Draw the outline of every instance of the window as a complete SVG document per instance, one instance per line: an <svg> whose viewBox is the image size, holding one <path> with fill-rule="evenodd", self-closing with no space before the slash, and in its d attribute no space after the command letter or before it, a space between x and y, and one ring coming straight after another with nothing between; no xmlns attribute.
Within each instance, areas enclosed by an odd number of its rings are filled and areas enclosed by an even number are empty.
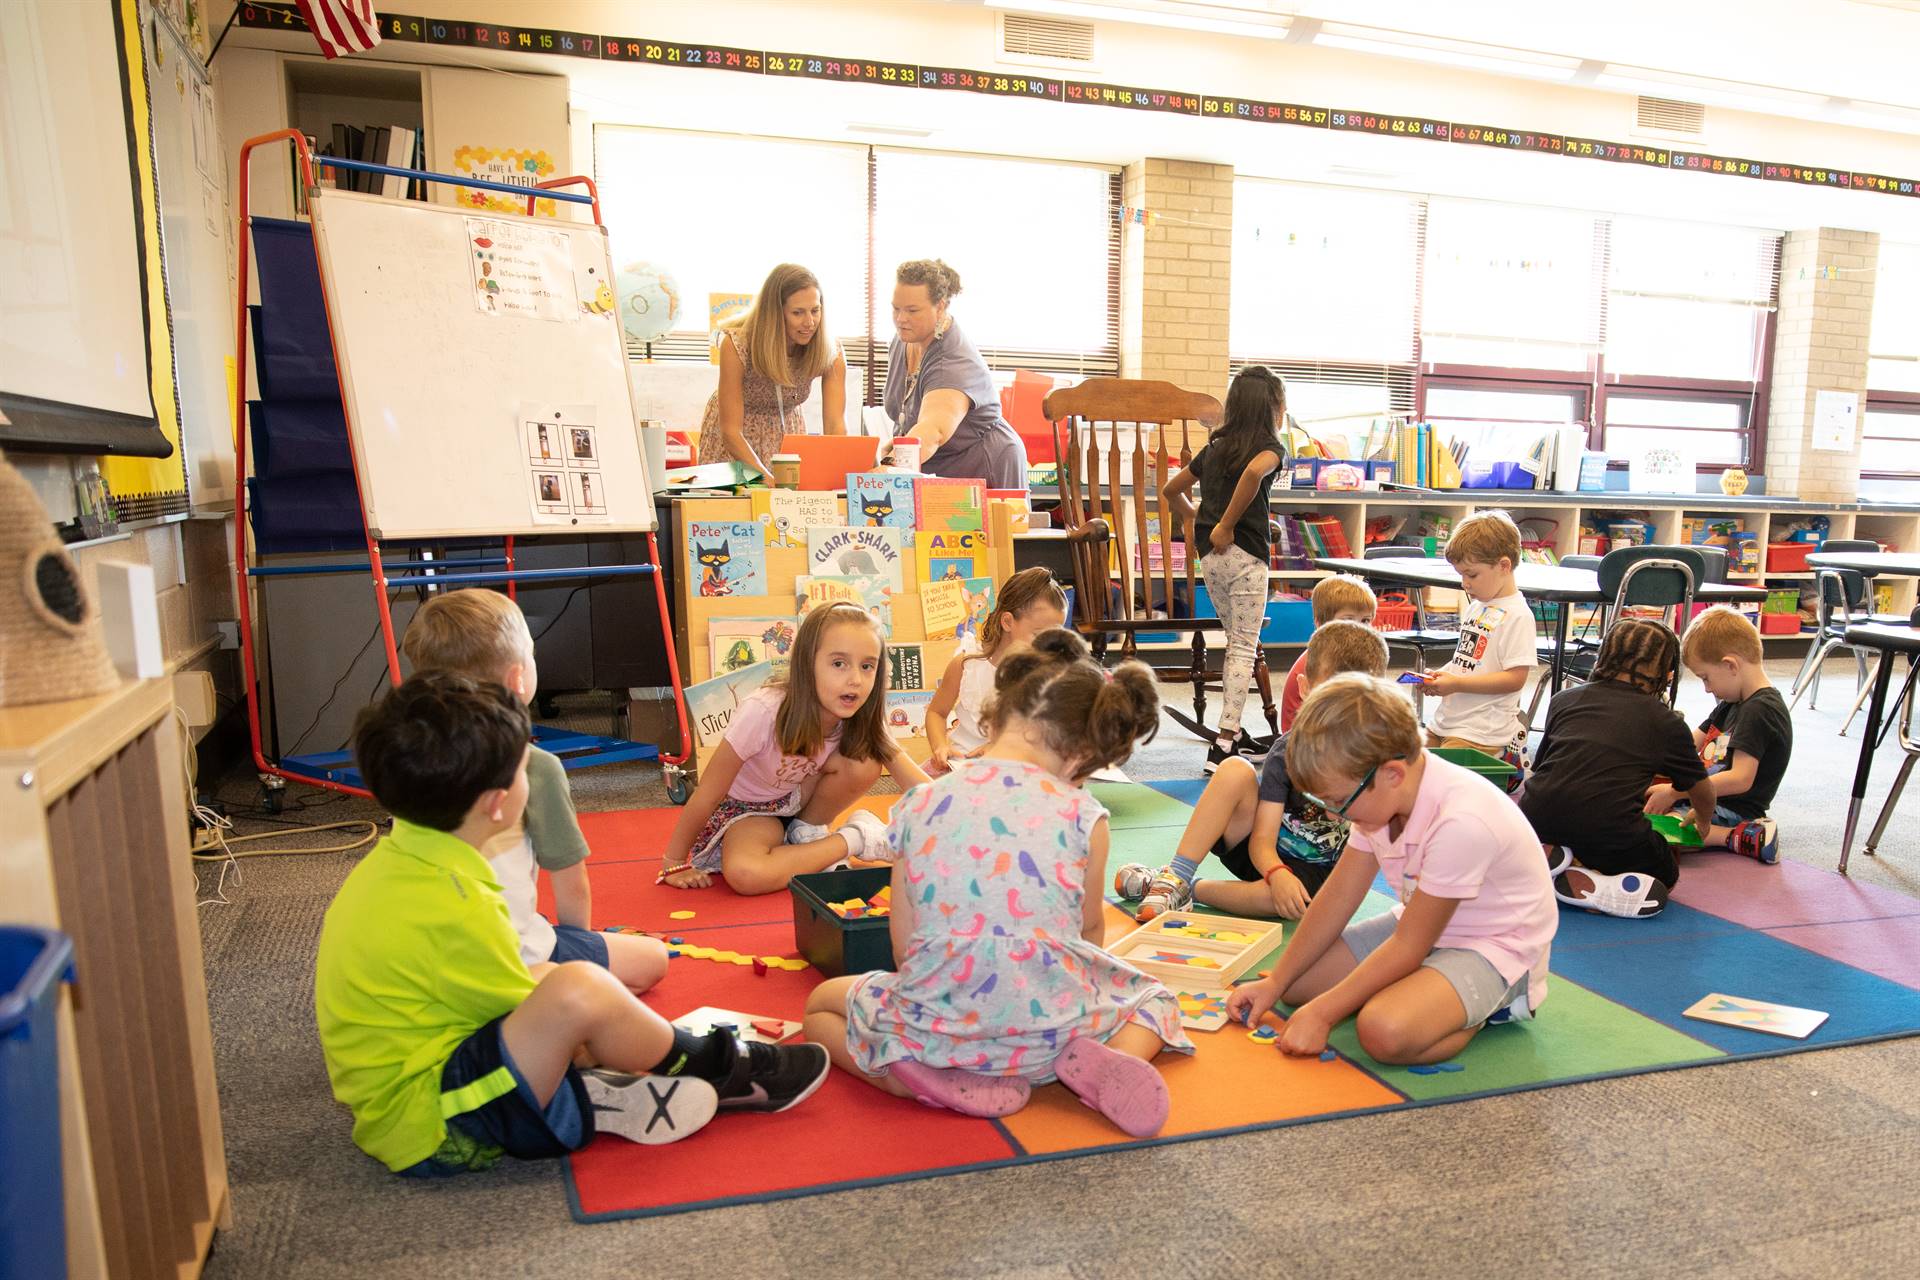
<svg viewBox="0 0 1920 1280"><path fill-rule="evenodd" d="M756 294L770 269L783 261L805 264L821 281L828 326L840 340L863 338L866 330L866 260L867 152L866 147L677 132L604 125L595 127L595 171L615 267L638 260L655 264L675 280L682 296L675 336L652 345L655 357L708 359L708 297L716 293Z"/></svg>
<svg viewBox="0 0 1920 1280"><path fill-rule="evenodd" d="M1920 476L1920 404L1891 407L1876 407L1870 404L1863 416L1863 434L1860 462L1863 474Z"/></svg>
<svg viewBox="0 0 1920 1280"><path fill-rule="evenodd" d="M1875 392L1920 393L1920 245L1881 241L1874 290L1874 304L1869 337L1868 387L1870 397Z"/></svg>
<svg viewBox="0 0 1920 1280"><path fill-rule="evenodd" d="M780 262L801 262L821 279L829 325L855 365L865 363L871 303L874 345L873 396L882 387L895 265L907 259L939 256L960 272L965 290L955 309L969 337L999 372L1021 367L1056 373L1117 374L1119 366L1119 268L1118 171L1094 166L603 125L595 128L595 168L615 264L650 261L672 276L682 292L681 316L674 334L650 347L654 358L706 361L709 294L757 292L768 270Z"/></svg>
<svg viewBox="0 0 1920 1280"><path fill-rule="evenodd" d="M1750 401L1741 395L1710 399L1683 392L1669 394L1652 392L1624 393L1611 389L1605 397L1604 447L1613 457L1628 457L1655 444L1673 446L1691 455L1696 466L1744 466L1748 461L1746 427Z"/></svg>
<svg viewBox="0 0 1920 1280"><path fill-rule="evenodd" d="M1421 358L1429 363L1580 372L1588 368L1600 338L1599 282L1601 261L1596 252L1596 218L1584 213L1477 202L1435 200L1429 208L1425 242Z"/></svg>
<svg viewBox="0 0 1920 1280"><path fill-rule="evenodd" d="M941 258L960 273L964 290L953 313L991 365L1115 376L1119 369L1117 174L1095 166L927 152L876 150L875 337L882 354L891 334L890 303L896 265L911 259Z"/></svg>
<svg viewBox="0 0 1920 1280"><path fill-rule="evenodd" d="M1775 301L1778 235L1748 229L1625 218L1610 222L1605 364L1609 374L1756 383L1761 368L1767 316Z"/></svg>

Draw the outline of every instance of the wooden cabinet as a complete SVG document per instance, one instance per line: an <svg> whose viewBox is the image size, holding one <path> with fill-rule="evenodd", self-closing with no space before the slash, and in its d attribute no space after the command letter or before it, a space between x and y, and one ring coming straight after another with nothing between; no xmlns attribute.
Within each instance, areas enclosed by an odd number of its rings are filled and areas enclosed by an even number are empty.
<svg viewBox="0 0 1920 1280"><path fill-rule="evenodd" d="M188 832L181 738L169 681L150 679L95 698L0 710L0 921L59 928L74 940L75 983L63 990L58 1013L63 1174L70 1277L184 1277L199 1274L216 1228L231 1221Z"/></svg>

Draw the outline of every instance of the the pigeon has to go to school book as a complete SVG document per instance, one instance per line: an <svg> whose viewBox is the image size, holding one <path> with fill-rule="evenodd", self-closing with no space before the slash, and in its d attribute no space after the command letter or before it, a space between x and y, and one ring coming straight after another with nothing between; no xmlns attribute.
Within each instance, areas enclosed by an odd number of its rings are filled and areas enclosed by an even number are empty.
<svg viewBox="0 0 1920 1280"><path fill-rule="evenodd" d="M1791 1038L1804 1039L1828 1019L1829 1013L1715 993L1711 993L1682 1012L1684 1017Z"/></svg>

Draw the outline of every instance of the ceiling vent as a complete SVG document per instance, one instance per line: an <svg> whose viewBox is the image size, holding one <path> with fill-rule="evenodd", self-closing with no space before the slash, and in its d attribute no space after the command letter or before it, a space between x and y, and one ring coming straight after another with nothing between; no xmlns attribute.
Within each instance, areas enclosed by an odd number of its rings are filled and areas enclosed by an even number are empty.
<svg viewBox="0 0 1920 1280"><path fill-rule="evenodd" d="M999 55L1002 61L1084 70L1094 61L1094 23L1016 13L1000 12L999 17Z"/></svg>
<svg viewBox="0 0 1920 1280"><path fill-rule="evenodd" d="M1670 137L1696 138L1702 134L1704 127L1705 107L1699 103L1667 98L1641 95L1637 97L1635 128L1637 132L1648 132Z"/></svg>

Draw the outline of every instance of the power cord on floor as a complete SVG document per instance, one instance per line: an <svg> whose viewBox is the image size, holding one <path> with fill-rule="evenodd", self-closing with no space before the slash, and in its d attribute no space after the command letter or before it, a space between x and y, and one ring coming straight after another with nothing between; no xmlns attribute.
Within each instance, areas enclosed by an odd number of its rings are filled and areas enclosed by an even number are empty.
<svg viewBox="0 0 1920 1280"><path fill-rule="evenodd" d="M192 857L195 862L217 862L222 864L213 896L198 900L196 906L231 905L223 887L230 872L237 887L243 884L238 860L246 857L287 856L349 852L374 842L379 836L379 826L371 820L355 820L295 827L280 831L244 836L229 836L232 820L199 802L197 792L197 754L190 725L182 708L174 707L174 719L180 730L183 767L189 811L198 828L194 834ZM349 828L365 828L365 834L348 843L317 847L235 850L233 846L277 837Z"/></svg>

